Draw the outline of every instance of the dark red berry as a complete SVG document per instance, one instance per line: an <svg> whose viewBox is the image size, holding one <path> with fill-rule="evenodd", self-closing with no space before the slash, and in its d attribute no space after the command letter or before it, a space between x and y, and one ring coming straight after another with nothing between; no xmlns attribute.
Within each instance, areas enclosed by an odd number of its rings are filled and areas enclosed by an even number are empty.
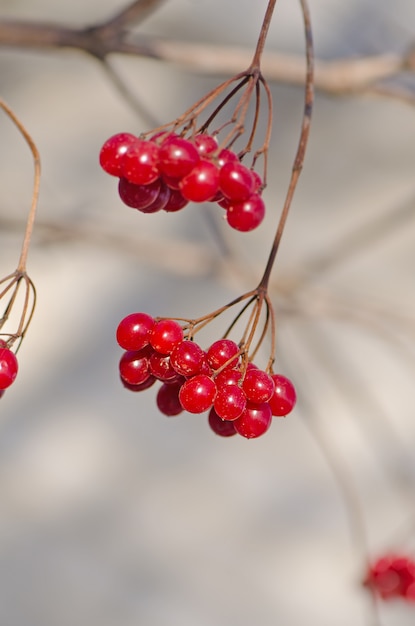
<svg viewBox="0 0 415 626"><path fill-rule="evenodd" d="M167 203L163 208L164 211L169 212L175 212L180 210L187 205L189 201L185 199L179 190L171 189L170 191L170 195L169 199Z"/></svg>
<svg viewBox="0 0 415 626"><path fill-rule="evenodd" d="M122 201L128 206L139 210L143 210L150 206L157 198L160 192L161 186L161 179L157 179L153 183L146 185L137 185L128 181L126 178L120 178L118 188L119 195Z"/></svg>
<svg viewBox="0 0 415 626"><path fill-rule="evenodd" d="M176 321L168 319L164 319L155 323L150 338L150 343L154 349L162 354L170 354L176 345L183 341L183 329Z"/></svg>
<svg viewBox="0 0 415 626"><path fill-rule="evenodd" d="M236 431L234 426L234 422L222 420L217 414L213 407L212 407L209 413L208 418L208 422L213 432L218 435L224 437L229 437L235 435Z"/></svg>
<svg viewBox="0 0 415 626"><path fill-rule="evenodd" d="M296 391L292 381L280 374L274 374L270 377L274 380L275 390L269 402L273 416L284 416L290 413L296 404Z"/></svg>
<svg viewBox="0 0 415 626"><path fill-rule="evenodd" d="M152 351L150 347L148 346L138 351L127 351L122 356L119 363L119 370L121 378L123 381L131 385L138 385L143 383L150 377L151 373L149 367L149 357Z"/></svg>
<svg viewBox="0 0 415 626"><path fill-rule="evenodd" d="M160 388L157 394L156 399L157 406L161 413L167 416L176 416L183 412L183 409L179 400L179 393L181 386L180 384L168 384L164 383Z"/></svg>
<svg viewBox="0 0 415 626"><path fill-rule="evenodd" d="M272 417L271 410L268 403L258 404L247 402L247 406L241 416L237 420L233 421L236 431L243 436L247 438L255 438L260 436L266 432L271 425Z"/></svg>
<svg viewBox="0 0 415 626"><path fill-rule="evenodd" d="M173 178L182 178L188 174L198 162L200 158L199 154L194 144L187 140L178 136L170 135L161 143L159 158L159 169L163 175Z"/></svg>
<svg viewBox="0 0 415 626"><path fill-rule="evenodd" d="M119 324L116 333L116 338L119 345L125 350L139 350L148 345L150 336L155 323L153 318L149 315L145 313L137 312L139 313L133 313L125 317Z"/></svg>
<svg viewBox="0 0 415 626"><path fill-rule="evenodd" d="M128 383L124 380L121 377L120 379L124 387L129 390L134 392L138 392L146 390L152 386L153 386L157 379L154 376L150 375L143 383L139 384L132 384Z"/></svg>
<svg viewBox="0 0 415 626"><path fill-rule="evenodd" d="M155 200L149 205L143 209L141 209L141 212L146 213L154 213L164 209L168 204L170 200L172 191L170 189L162 180L161 185L159 193Z"/></svg>
<svg viewBox="0 0 415 626"><path fill-rule="evenodd" d="M213 379L204 374L199 374L185 381L180 390L179 397L183 409L191 413L201 413L211 408L213 404L216 394L216 386Z"/></svg>
<svg viewBox="0 0 415 626"><path fill-rule="evenodd" d="M159 178L160 174L158 169L159 155L160 148L155 142L137 139L134 143L130 144L127 149L122 160L122 174L129 182L140 185L144 185L152 183Z"/></svg>
<svg viewBox="0 0 415 626"><path fill-rule="evenodd" d="M188 200L194 202L203 202L211 200L217 194L219 187L219 169L213 162L202 158L194 167L181 181L180 186L180 190L183 196Z"/></svg>
<svg viewBox="0 0 415 626"><path fill-rule="evenodd" d="M247 200L240 202L231 204L227 210L226 216L228 222L231 227L241 232L247 232L251 231L261 224L265 215L265 205L261 197L257 194L252 194Z"/></svg>
<svg viewBox="0 0 415 626"><path fill-rule="evenodd" d="M4 390L10 386L14 381L17 375L18 371L18 363L17 359L15 355L9 348L5 347L0 347L0 390Z"/></svg>
<svg viewBox="0 0 415 626"><path fill-rule="evenodd" d="M128 147L138 139L135 136L129 133L119 133L114 135L107 140L102 147L99 156L99 161L101 166L104 170L107 173L114 176L121 177L122 175L122 162L125 154Z"/></svg>
<svg viewBox="0 0 415 626"><path fill-rule="evenodd" d="M221 167L220 172L219 187L224 196L236 202L240 202L248 199L252 194L254 190L255 181L252 173L246 166L239 162L228 162Z"/></svg>

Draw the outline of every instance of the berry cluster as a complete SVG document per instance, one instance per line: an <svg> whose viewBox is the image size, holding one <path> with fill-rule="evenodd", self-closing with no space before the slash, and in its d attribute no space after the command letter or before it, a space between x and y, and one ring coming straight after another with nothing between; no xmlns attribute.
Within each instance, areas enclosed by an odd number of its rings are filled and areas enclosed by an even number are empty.
<svg viewBox="0 0 415 626"><path fill-rule="evenodd" d="M293 408L296 401L296 391L290 380L280 374L270 374L245 359L240 347L233 341L226 338L217 340L205 351L184 332L186 328L173 319L155 319L146 313L138 312L126 316L118 326L116 335L118 343L125 351L120 360L119 369L121 380L124 386L133 391L140 391L150 388L158 379L162 384L157 393L157 406L162 413L168 416L177 415L184 411L195 414L209 411L208 421L212 430L219 435L227 437L237 433L247 438L255 438L265 433L271 425L272 416L286 416Z"/></svg>
<svg viewBox="0 0 415 626"><path fill-rule="evenodd" d="M18 369L18 363L15 354L8 347L6 342L0 339L0 398L4 393L4 392L14 381L17 375Z"/></svg>
<svg viewBox="0 0 415 626"><path fill-rule="evenodd" d="M399 597L408 600L415 601L415 561L405 556L389 555L379 559L370 567L366 578L364 584L370 588L373 592L385 600Z"/></svg>
<svg viewBox="0 0 415 626"><path fill-rule="evenodd" d="M120 197L125 204L144 213L153 213L163 210L167 212L176 212L183 208L190 202L200 203L209 201L217 203L226 210L226 218L230 226L238 231L247 232L256 228L263 220L265 213L265 205L261 197L263 182L258 173L246 167L232 150L219 147L215 136L205 133L199 133L188 139L171 132L162 131L157 133L148 140L137 137L129 133L119 133L109 138L104 144L100 152L100 163L105 172L120 179L118 189Z"/></svg>

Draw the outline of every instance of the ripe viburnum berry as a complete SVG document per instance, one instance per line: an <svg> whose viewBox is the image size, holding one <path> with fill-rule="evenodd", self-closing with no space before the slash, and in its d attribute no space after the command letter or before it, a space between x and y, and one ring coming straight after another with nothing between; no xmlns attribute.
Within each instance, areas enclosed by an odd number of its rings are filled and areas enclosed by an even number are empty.
<svg viewBox="0 0 415 626"><path fill-rule="evenodd" d="M4 390L10 386L14 381L17 375L18 369L18 363L17 359L15 355L9 348L0 346L0 390Z"/></svg>
<svg viewBox="0 0 415 626"><path fill-rule="evenodd" d="M392 555L388 555L379 559L370 566L364 582L375 594L379 595L382 599L387 600L398 597L413 601L415 600L415 562L406 556Z"/></svg>
<svg viewBox="0 0 415 626"><path fill-rule="evenodd" d="M274 382L275 388L274 392L269 402L273 416L284 416L291 412L296 403L296 391L292 382L286 377L280 374L272 374L271 377Z"/></svg>
<svg viewBox="0 0 415 626"><path fill-rule="evenodd" d="M215 137L206 133L197 134L194 138L194 144L196 148L201 156L205 156L211 154L216 151L218 147L218 143Z"/></svg>
<svg viewBox="0 0 415 626"><path fill-rule="evenodd" d="M271 410L268 403L256 404L248 402L241 416L237 420L233 421L236 431L241 435L247 438L255 438L260 436L266 432L271 425L272 417Z"/></svg>
<svg viewBox="0 0 415 626"><path fill-rule="evenodd" d="M168 319L164 319L155 323L150 336L150 343L154 349L162 354L170 354L178 343L179 344L183 339L183 329L176 321Z"/></svg>
<svg viewBox="0 0 415 626"><path fill-rule="evenodd" d="M212 407L209 413L208 418L208 422L213 432L220 436L224 437L228 437L236 435L237 431L235 429L234 422L222 420L217 414L213 407Z"/></svg>
<svg viewBox="0 0 415 626"><path fill-rule="evenodd" d="M195 202L204 202L212 199L217 194L219 187L219 170L214 163L206 159L201 159L185 177L180 181L180 190L182 194L187 200Z"/></svg>
<svg viewBox="0 0 415 626"><path fill-rule="evenodd" d="M160 147L154 142L138 139L129 145L122 159L122 175L130 182L139 185L146 185L152 183L159 178L160 174L158 168Z"/></svg>
<svg viewBox="0 0 415 626"><path fill-rule="evenodd" d="M247 400L259 404L269 401L273 394L275 389L275 386L271 376L264 371L259 369L251 369L246 372L244 380L243 379L242 387L246 395Z"/></svg>
<svg viewBox="0 0 415 626"><path fill-rule="evenodd" d="M164 383L160 388L157 394L156 400L157 406L162 413L167 416L176 416L183 412L183 408L179 400L179 392L181 388L181 384L170 384Z"/></svg>
<svg viewBox="0 0 415 626"><path fill-rule="evenodd" d="M216 385L213 379L204 374L198 374L185 381L180 390L179 395L180 402L183 408L184 409L191 413L201 413L211 408L212 406L217 392Z"/></svg>
<svg viewBox="0 0 415 626"><path fill-rule="evenodd" d="M125 178L120 178L118 188L119 195L124 204L132 208L142 211L151 205L157 198L161 189L161 179L156 179L153 183L146 185L138 185L130 182Z"/></svg>
<svg viewBox="0 0 415 626"><path fill-rule="evenodd" d="M119 369L122 380L131 385L136 385L144 383L149 378L151 374L149 367L149 358L151 351L148 345L146 347L138 351L128 351L123 354L120 360Z"/></svg>
<svg viewBox="0 0 415 626"><path fill-rule="evenodd" d="M160 147L159 160L159 169L161 173L173 178L182 178L188 174L194 167L200 159L199 153L193 143L186 139L173 135L169 135L162 143Z"/></svg>
<svg viewBox="0 0 415 626"><path fill-rule="evenodd" d="M135 142L138 139L130 133L119 133L114 135L107 140L102 147L99 156L100 165L105 172L113 176L122 177L122 161L128 146Z"/></svg>
<svg viewBox="0 0 415 626"><path fill-rule="evenodd" d="M241 232L249 232L256 228L263 220L265 216L265 205L262 199L258 194L254 193L246 200L240 202L232 203L227 210L226 216L228 222L231 227Z"/></svg>
<svg viewBox="0 0 415 626"><path fill-rule="evenodd" d="M126 350L139 350L149 344L151 332L155 324L154 318L145 313L139 312L130 314L123 319L119 324L116 333L116 338L119 345Z"/></svg>
<svg viewBox="0 0 415 626"><path fill-rule="evenodd" d="M238 359L237 355L239 351L238 345L233 341L229 339L220 339L213 343L209 348L207 352L207 359L210 366L215 370L219 368L229 361L228 367L234 367L238 364ZM235 356L235 360L231 358Z"/></svg>
<svg viewBox="0 0 415 626"><path fill-rule="evenodd" d="M244 165L238 161L225 163L220 169L219 186L221 191L225 197L234 201L239 202L246 200L251 196L254 190L255 181L252 172Z"/></svg>
<svg viewBox="0 0 415 626"><path fill-rule="evenodd" d="M245 394L242 388L237 385L229 384L218 388L214 403L214 408L218 416L222 419L232 421L240 417L245 409L247 401Z"/></svg>
<svg viewBox="0 0 415 626"><path fill-rule="evenodd" d="M192 376L198 373L204 361L205 354L201 347L195 342L186 340L176 345L171 354L170 358L172 366L176 372L187 377Z"/></svg>

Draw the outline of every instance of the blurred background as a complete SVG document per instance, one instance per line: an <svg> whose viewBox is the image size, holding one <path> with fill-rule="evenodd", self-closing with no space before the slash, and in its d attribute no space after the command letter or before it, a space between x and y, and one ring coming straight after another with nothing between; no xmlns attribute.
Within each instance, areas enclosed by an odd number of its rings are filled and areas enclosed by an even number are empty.
<svg viewBox="0 0 415 626"><path fill-rule="evenodd" d="M366 561L390 550L414 555L415 495L413 381L414 371L415 109L394 99L317 94L309 150L274 271L272 290L278 321L277 369L295 381L299 404L289 418L276 421L265 437L250 442L240 437L222 440L209 430L205 416L164 417L155 409L155 387L142 394L129 393L119 384L115 327L128 312L145 311L155 316L199 317L254 287L261 275L285 194L299 135L303 102L302 88L272 84L275 112L265 224L251 234L230 233L215 207L188 207L177 215L140 215L120 203L115 182L98 168L98 153L105 139L119 131L147 131L149 122L135 113L98 62L77 51L0 49L1 94L34 137L42 158L41 198L28 268L38 290L38 308L20 352L18 379L1 400L0 437L0 622L5 626L238 626L413 625L415 608L398 601L380 605L380 620L375 622L370 597L362 585ZM415 4L410 0L353 0L310 0L317 58L327 60L385 53L402 54L415 39ZM136 32L179 40L254 47L266 5L265 0L167 0ZM162 123L173 119L220 80L151 60L113 55L112 67L154 119ZM14 271L32 191L33 167L29 151L11 122L2 114L0 162L0 275ZM118 0L63 1L39 0L0 0L0 19L46 20L77 27L102 22L125 6ZM304 48L299 3L279 0L266 49L302 55ZM224 332L219 323L206 333L206 346ZM415 90L413 76L402 76L398 84Z"/></svg>

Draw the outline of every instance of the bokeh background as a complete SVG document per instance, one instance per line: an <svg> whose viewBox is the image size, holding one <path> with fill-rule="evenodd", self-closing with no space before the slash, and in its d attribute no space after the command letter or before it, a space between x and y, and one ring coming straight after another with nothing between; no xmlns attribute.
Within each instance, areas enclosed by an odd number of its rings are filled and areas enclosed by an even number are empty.
<svg viewBox="0 0 415 626"><path fill-rule="evenodd" d="M317 96L309 152L274 272L273 294L278 318L278 369L295 380L299 397L297 409L258 440L221 439L210 432L204 416L162 417L155 407L154 388L141 395L126 392L118 382L115 329L122 316L140 309L154 315L198 317L256 286L283 200L298 139L302 106L302 88L273 85L275 113L265 225L248 235L228 231L213 207L189 207L177 215L140 215L120 204L115 182L101 172L97 162L100 145L114 132L147 130L148 120L137 116L98 63L78 51L0 50L1 95L12 107L35 139L43 161L38 223L29 258L29 272L38 289L38 309L19 355L20 369L16 382L1 400L0 437L0 623L5 626L276 626L366 626L374 622L371 601L361 584L367 556L355 531L363 519L371 558L390 550L414 553L414 372L415 110L402 103L380 98ZM410 0L354 0L310 0L317 57L327 59L404 51L415 39L415 4ZM169 0L139 27L139 33L200 42L254 46L266 3L262 0ZM5 114L1 116L0 274L10 274L17 262L24 220L30 203L33 168L28 150ZM114 68L155 120L170 121L219 81L149 60L113 57ZM39 0L0 0L0 18L47 20L78 26L101 22L124 6L117 0L64 1ZM279 0L267 48L303 54L302 24L298 3ZM380 607L381 624L397 626L414 624L415 608L396 602ZM221 334L220 324L207 332L206 345ZM414 87L413 79L406 75L404 85Z"/></svg>

